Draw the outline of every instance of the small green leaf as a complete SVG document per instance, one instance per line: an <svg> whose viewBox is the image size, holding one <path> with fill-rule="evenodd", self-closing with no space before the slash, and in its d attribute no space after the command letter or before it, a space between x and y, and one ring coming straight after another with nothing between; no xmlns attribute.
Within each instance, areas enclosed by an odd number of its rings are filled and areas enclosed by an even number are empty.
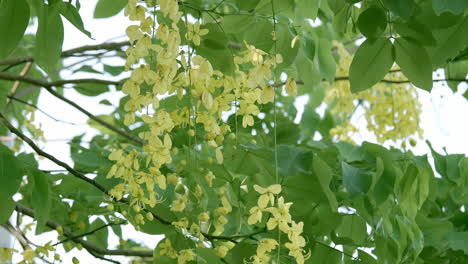
<svg viewBox="0 0 468 264"><path fill-rule="evenodd" d="M102 74L101 72L96 70L92 68L92 66L87 65L83 65L83 66L73 71L73 73L80 72L86 72L91 73Z"/></svg>
<svg viewBox="0 0 468 264"><path fill-rule="evenodd" d="M111 17L117 14L127 5L128 1L126 0L99 0L95 8L94 13L94 18L106 18Z"/></svg>
<svg viewBox="0 0 468 264"><path fill-rule="evenodd" d="M21 165L11 151L6 147L2 144L0 144L0 201L6 200L11 198L17 191L20 185L23 174Z"/></svg>
<svg viewBox="0 0 468 264"><path fill-rule="evenodd" d="M342 162L343 180L343 184L346 189L351 195L351 196L355 196L361 193L367 193L372 183L372 176L365 171L355 167L351 166L344 162Z"/></svg>
<svg viewBox="0 0 468 264"><path fill-rule="evenodd" d="M65 2L60 2L54 6L60 13L63 16L72 24L83 33L92 39L91 34L90 32L85 29L82 19L78 11L72 4Z"/></svg>
<svg viewBox="0 0 468 264"><path fill-rule="evenodd" d="M359 16L357 23L359 29L362 34L368 38L376 38L382 35L386 28L387 24L387 19L385 11L381 8L371 7L362 12Z"/></svg>
<svg viewBox="0 0 468 264"><path fill-rule="evenodd" d="M0 1L0 35L2 40L0 42L0 58L3 58L9 55L16 47L22 38L25 31L28 25L30 15L30 11L29 6L25 0L7 0L3 1Z"/></svg>
<svg viewBox="0 0 468 264"><path fill-rule="evenodd" d="M356 52L350 67L349 75L351 90L354 93L362 91L372 87L375 84L381 80L388 72L394 61L392 49L392 43L387 39L380 38L378 39L368 39L362 43Z"/></svg>
<svg viewBox="0 0 468 264"><path fill-rule="evenodd" d="M61 57L62 47L64 36L64 30L61 18L57 10L47 5L41 6L38 16L39 18L39 23L36 35L36 42L34 54L37 64L49 74L53 73L57 67Z"/></svg>
<svg viewBox="0 0 468 264"><path fill-rule="evenodd" d="M109 86L104 84L90 83L88 83L84 84L79 84L73 88L81 94L88 96L96 96L109 91Z"/></svg>
<svg viewBox="0 0 468 264"><path fill-rule="evenodd" d="M408 39L404 38L397 38L394 43L396 60L397 64L399 65L402 72L415 85L429 92L432 88L432 65L428 54L425 48Z"/></svg>
<svg viewBox="0 0 468 264"><path fill-rule="evenodd" d="M113 76L117 76L121 74L125 69L125 67L123 66L115 66L104 64L104 71L108 73Z"/></svg>

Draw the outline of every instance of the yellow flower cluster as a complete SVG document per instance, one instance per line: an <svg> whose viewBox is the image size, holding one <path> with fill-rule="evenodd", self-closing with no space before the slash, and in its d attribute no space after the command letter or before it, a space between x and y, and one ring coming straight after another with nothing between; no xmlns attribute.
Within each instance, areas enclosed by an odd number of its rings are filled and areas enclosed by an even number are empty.
<svg viewBox="0 0 468 264"><path fill-rule="evenodd" d="M405 139L416 134L422 137L422 130L419 125L421 109L421 105L417 99L416 89L414 87L404 83L389 83L379 82L370 89L352 95L348 81L336 81L327 87L325 100L332 108L332 112L343 122L336 127L330 130L330 134L339 140L354 143L352 136L359 131L350 121L358 102L365 112L365 116L367 123L367 129L374 133L379 143L383 143L388 140L395 141ZM337 76L348 76L348 72L352 57L341 43L335 43L340 60L336 72ZM399 81L407 79L395 67L385 76L385 80Z"/></svg>
<svg viewBox="0 0 468 264"><path fill-rule="evenodd" d="M275 184L265 188L254 184L255 191L260 194L257 202L257 206L252 207L249 212L248 224L252 225L262 221L263 212L269 213L269 218L266 224L268 230L273 230L278 228L280 232L287 234L289 241L284 244L289 250L289 255L295 259L298 264L303 264L305 260L309 256L305 252L304 248L306 244L305 238L301 235L303 231L303 222L296 223L292 219L289 210L293 203L285 203L284 197L278 196L281 192L281 185ZM269 253L280 245L275 239L267 238L269 239L261 239L257 248L256 255L252 256L250 264L263 264L270 263L270 258ZM275 204L275 194L278 197L276 206Z"/></svg>
<svg viewBox="0 0 468 264"><path fill-rule="evenodd" d="M177 264L184 264L192 260L194 260L195 256L196 256L192 249L185 249L181 250L178 252L173 248L171 242L169 238L166 238L163 243L158 244L159 252L160 256L166 256L172 259L177 259Z"/></svg>
<svg viewBox="0 0 468 264"><path fill-rule="evenodd" d="M136 0L129 0L125 13L131 21L137 21L136 25L129 26L126 31L132 45L127 50L126 70L131 70L130 78L123 84L123 91L129 98L124 107L126 114L124 120L124 125L131 125L140 119L149 129L138 134L146 143L139 153L130 146L124 145L110 153L109 159L115 162L108 174L107 178L117 178L123 180L109 192L115 198L119 200L128 194L131 199L131 206L136 205L140 208L154 207L159 200L158 195L155 191L155 185L164 190L168 182L173 182L174 174L164 175L161 171L162 167L172 163L171 153L172 149L171 132L176 127L188 128L187 136L192 137L199 133L195 132L196 123L202 124L207 145L213 147L217 163L222 164L224 160L222 146L226 133L230 133L230 126L222 120L223 113L231 111L233 105L239 104L236 113L243 117L243 127L254 126L254 117L260 113L258 104L265 104L274 101L275 90L268 82L272 75L271 69L283 60L280 55L271 55L246 43L246 49L233 58L235 65L234 73L230 77L214 69L209 61L201 56L194 55L181 44L181 34L179 28L182 14L176 0L162 0L148 2L148 7ZM208 34L208 30L203 29L199 21L192 25L189 21L183 21L187 30L186 39L199 46L202 36ZM217 232L223 232L224 226L227 222L226 215L232 211L226 200L221 198L222 206L215 210L213 219ZM190 106L185 106L170 111L160 106L160 96L175 95L181 100L185 97L189 97ZM183 212L189 202L188 195L180 195L172 204L171 211ZM156 27L151 14L147 13L149 4L153 4L169 23L161 23ZM298 94L294 80L288 80L286 87L287 92L292 95ZM216 178L214 174L208 171L205 178L210 188ZM198 198L202 195L202 190L199 186L193 191ZM140 223L144 223L144 217L138 213L135 219ZM176 170L178 174L184 165L182 160Z"/></svg>

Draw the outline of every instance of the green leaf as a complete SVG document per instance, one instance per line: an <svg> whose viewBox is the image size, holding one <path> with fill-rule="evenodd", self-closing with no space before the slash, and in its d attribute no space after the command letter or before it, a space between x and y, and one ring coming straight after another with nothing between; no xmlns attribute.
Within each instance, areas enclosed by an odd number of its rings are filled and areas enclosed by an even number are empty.
<svg viewBox="0 0 468 264"><path fill-rule="evenodd" d="M466 79L468 72L468 60L456 60L458 61L453 61L447 64L445 68L445 77L448 79ZM453 92L457 92L459 83L460 85L461 81L447 81L448 86L451 88Z"/></svg>
<svg viewBox="0 0 468 264"><path fill-rule="evenodd" d="M276 15L280 14L284 14L289 15L293 14L295 5L295 1L293 0L261 0L261 1L258 5L255 10L257 13L272 14L273 12L273 8Z"/></svg>
<svg viewBox="0 0 468 264"><path fill-rule="evenodd" d="M38 65L48 73L52 74L57 67L61 56L64 33L63 23L57 10L44 4L40 9L38 16L39 18L39 23L36 35L36 42L34 54L35 60Z"/></svg>
<svg viewBox="0 0 468 264"><path fill-rule="evenodd" d="M331 83L335 82L334 81L336 70L336 63L332 54L331 47L331 42L327 39L321 38L319 41L318 45L317 54L317 60L318 68L320 72L324 77L327 80Z"/></svg>
<svg viewBox="0 0 468 264"><path fill-rule="evenodd" d="M408 39L404 38L397 38L394 43L395 51L395 59L400 68L402 72L414 85L419 87L427 91L431 91L433 82L432 81L432 69L430 59L428 54L425 48Z"/></svg>
<svg viewBox="0 0 468 264"><path fill-rule="evenodd" d="M315 56L316 50L315 44L313 40L311 38L307 37L306 37L303 42L303 49L304 53L309 60L312 61L313 61Z"/></svg>
<svg viewBox="0 0 468 264"><path fill-rule="evenodd" d="M256 18L255 22L255 26L252 26L245 30L242 39L246 41L248 44L253 45L257 48L264 51L269 51L273 45L272 37L271 33L274 25L267 20L262 18Z"/></svg>
<svg viewBox="0 0 468 264"><path fill-rule="evenodd" d="M340 263L341 261L342 254L340 250L336 249L331 246L323 244L316 243L316 244L315 248L314 248L311 253L311 257L304 263L310 264L321 263Z"/></svg>
<svg viewBox="0 0 468 264"><path fill-rule="evenodd" d="M53 6L60 12L60 14L63 16L72 24L83 33L92 39L91 33L85 29L82 19L78 11L72 4L65 2L60 2Z"/></svg>
<svg viewBox="0 0 468 264"><path fill-rule="evenodd" d="M387 17L385 12L382 8L371 7L362 12L359 16L357 23L359 29L362 34L368 38L376 38L382 35L386 29L387 23Z"/></svg>
<svg viewBox="0 0 468 264"><path fill-rule="evenodd" d="M104 64L104 71L108 73L113 76L117 76L121 74L125 69L125 67L123 66L115 66Z"/></svg>
<svg viewBox="0 0 468 264"><path fill-rule="evenodd" d="M105 84L92 83L88 83L84 84L79 84L73 88L81 94L88 96L96 96L109 91L109 86Z"/></svg>
<svg viewBox="0 0 468 264"><path fill-rule="evenodd" d="M462 14L468 7L468 1L464 0L432 0L432 5L433 9L437 15L439 15L444 12L450 12L454 14Z"/></svg>
<svg viewBox="0 0 468 264"><path fill-rule="evenodd" d="M255 251L257 247L256 245L250 244L245 241L236 244L232 249L228 251L226 258L228 261L228 263L244 263L244 260L248 259L253 255L255 254Z"/></svg>
<svg viewBox="0 0 468 264"><path fill-rule="evenodd" d="M3 199L1 203L0 204L0 225L6 223L12 214L14 210L16 205L15 201L11 198L6 198L8 199Z"/></svg>
<svg viewBox="0 0 468 264"><path fill-rule="evenodd" d="M309 18L314 20L318 17L317 16L319 9L321 0L310 1L308 0L297 0L295 4L295 11L296 17L300 18L301 17Z"/></svg>
<svg viewBox="0 0 468 264"><path fill-rule="evenodd" d="M2 144L0 144L0 201L6 200L11 198L17 191L20 185L23 174L21 165L11 151L6 147Z"/></svg>
<svg viewBox="0 0 468 264"><path fill-rule="evenodd" d="M91 73L102 74L101 72L96 70L92 68L93 67L88 65L84 65L82 66L78 69L74 70L73 73L80 72L86 72Z"/></svg>
<svg viewBox="0 0 468 264"><path fill-rule="evenodd" d="M211 248L201 248L196 250L197 256L197 262L202 263L210 264L214 264L223 263L220 258L216 255L214 250Z"/></svg>
<svg viewBox="0 0 468 264"><path fill-rule="evenodd" d="M377 264L377 261L371 255L366 252L362 250L358 250L358 258L362 260L360 263L367 264Z"/></svg>
<svg viewBox="0 0 468 264"><path fill-rule="evenodd" d="M397 22L393 24L394 29L397 31L400 36L412 39L424 45L434 45L436 42L432 32L428 26L421 23L415 20L411 20L406 23L399 23Z"/></svg>
<svg viewBox="0 0 468 264"><path fill-rule="evenodd" d="M312 163L313 171L315 175L318 179L320 186L327 198L330 206L332 210L336 211L338 207L338 204L336 198L334 194L330 189L330 183L333 177L331 169L326 163L317 156L314 156Z"/></svg>
<svg viewBox="0 0 468 264"><path fill-rule="evenodd" d="M447 234L445 238L448 243L448 247L452 249L453 250L461 250L466 254L468 254L468 231L464 231L466 232L451 232Z"/></svg>
<svg viewBox="0 0 468 264"><path fill-rule="evenodd" d="M257 6L260 1L261 0L235 0L235 2L238 8L242 10L245 10L249 11L253 9ZM224 17L227 18L228 18L228 16Z"/></svg>
<svg viewBox="0 0 468 264"><path fill-rule="evenodd" d="M99 0L95 8L94 13L94 18L106 18L111 17L117 14L127 5L128 1L126 0Z"/></svg>
<svg viewBox="0 0 468 264"><path fill-rule="evenodd" d="M39 234L43 232L45 227L45 224L49 217L50 208L49 191L49 183L47 177L47 175L38 170L35 170L32 176L34 184L32 195L32 199L31 203L34 209L35 213L35 217L37 221L36 234Z"/></svg>
<svg viewBox="0 0 468 264"><path fill-rule="evenodd" d="M343 184L346 189L351 195L352 197L357 195L361 193L367 193L372 183L372 176L365 171L361 169L351 166L344 162L342 162L343 180Z"/></svg>
<svg viewBox="0 0 468 264"><path fill-rule="evenodd" d="M360 216L356 215L343 215L341 224L336 230L337 236L340 238L347 238L351 240L354 244L358 245L362 244L365 240L367 236L366 223Z"/></svg>
<svg viewBox="0 0 468 264"><path fill-rule="evenodd" d="M30 16L30 10L29 6L25 0L5 0L0 2L0 35L2 39L0 42L0 59L5 57L9 55L16 47L19 43L22 38L25 31L28 25Z"/></svg>
<svg viewBox="0 0 468 264"><path fill-rule="evenodd" d="M278 24L277 27L276 38L277 36L276 48L276 52L281 55L283 59L282 63L278 65L278 68L283 69L291 65L294 61L297 55L299 49L299 45L295 45L294 48L291 48L291 43L293 39L293 36L290 31L288 27L284 25ZM271 52L275 53L275 46L272 46Z"/></svg>
<svg viewBox="0 0 468 264"><path fill-rule="evenodd" d="M104 227L106 228L102 228L90 235L86 236L87 240L88 241L99 247L106 248L108 247L108 227ZM101 227L106 225L106 224L102 219L98 218L91 223L91 224L88 229L88 231L93 231Z"/></svg>
<svg viewBox="0 0 468 264"><path fill-rule="evenodd" d="M385 5L391 12L405 20L409 18L412 14L415 5L414 4L414 0L385 0L383 1Z"/></svg>
<svg viewBox="0 0 468 264"><path fill-rule="evenodd" d="M434 68L444 66L447 62L455 57L463 50L467 47L468 39L468 19L464 19L459 23L455 24L455 25L448 28L439 30L433 31L434 36L437 42L437 46L429 50L429 54L431 54L431 60Z"/></svg>
<svg viewBox="0 0 468 264"><path fill-rule="evenodd" d="M349 75L351 90L354 94L372 87L375 84L384 78L393 64L394 60L392 49L392 43L387 39L378 38L380 39L368 39L362 43L356 52L350 67Z"/></svg>
<svg viewBox="0 0 468 264"><path fill-rule="evenodd" d="M220 24L223 28L228 34L240 34L250 29L253 29L250 27L255 26L256 20L255 16L241 14L239 15L232 15L224 17Z"/></svg>

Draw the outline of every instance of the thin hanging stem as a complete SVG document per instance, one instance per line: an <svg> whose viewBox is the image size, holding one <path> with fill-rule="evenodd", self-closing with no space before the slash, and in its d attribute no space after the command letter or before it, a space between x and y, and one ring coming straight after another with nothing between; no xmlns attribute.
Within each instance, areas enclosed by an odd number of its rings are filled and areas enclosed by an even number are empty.
<svg viewBox="0 0 468 264"><path fill-rule="evenodd" d="M278 164L277 141L277 111L276 107L277 95L276 86L275 89L274 98L273 102L274 122L273 136L274 144L274 154L275 180L276 184L279 184ZM275 13L274 0L271 0L271 4L273 20L273 30L272 35L274 43L274 58L275 66L274 64L273 83L276 83L277 73L277 47L276 26L277 22ZM278 244L278 248L276 262L278 264L280 263L281 249L281 231L278 226L278 239L277 237ZM278 195L276 195L277 204L278 202Z"/></svg>

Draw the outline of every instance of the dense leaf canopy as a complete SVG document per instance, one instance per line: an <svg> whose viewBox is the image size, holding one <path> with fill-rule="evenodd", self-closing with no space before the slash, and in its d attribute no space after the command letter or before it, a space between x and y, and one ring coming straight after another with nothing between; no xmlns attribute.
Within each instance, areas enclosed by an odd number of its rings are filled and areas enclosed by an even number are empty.
<svg viewBox="0 0 468 264"><path fill-rule="evenodd" d="M57 250L79 248L104 261L120 263L113 257L123 256L135 263L257 263L468 263L467 214L464 207L468 202L468 158L459 154L443 154L433 151L421 157L408 150L422 134L420 123L421 104L416 94L431 92L436 83L446 84L455 92L466 80L468 69L468 2L464 0L270 0L99 0L94 11L94 18L107 18L123 12L132 23L123 42L109 42L62 50L65 19L80 31L84 38L93 38L93 30L82 22L79 0L0 0L0 136L8 145L0 144L0 224L20 241L23 251L0 248L0 262L15 253L24 263L60 261ZM88 142L79 134L69 141L70 152L56 157L46 151L42 129L34 120L39 96L46 92L90 118L86 126L99 132ZM105 94L120 101L116 105L105 99L99 103L112 111L98 116L82 102L68 95L70 88L91 99ZM138 232L165 236L155 248L149 248L121 234L123 225L133 225ZM351 121L358 109L364 114L367 127L379 144L367 142L356 144L353 136L363 128ZM59 125L70 122L64 113L45 113ZM61 167L62 171L44 170L40 164L43 157ZM48 232L54 241L30 241L27 236ZM121 239L118 245L108 243L111 232ZM306 99L304 110L299 112L295 104ZM87 74L93 78L77 79L72 74ZM20 223L24 219L33 219L33 227ZM444 72L443 77L432 78L435 71ZM65 164L63 156L70 156L73 163ZM18 218L16 226L11 223L12 215ZM64 72L72 73L71 78L64 78ZM118 59L109 64L108 57Z"/></svg>

